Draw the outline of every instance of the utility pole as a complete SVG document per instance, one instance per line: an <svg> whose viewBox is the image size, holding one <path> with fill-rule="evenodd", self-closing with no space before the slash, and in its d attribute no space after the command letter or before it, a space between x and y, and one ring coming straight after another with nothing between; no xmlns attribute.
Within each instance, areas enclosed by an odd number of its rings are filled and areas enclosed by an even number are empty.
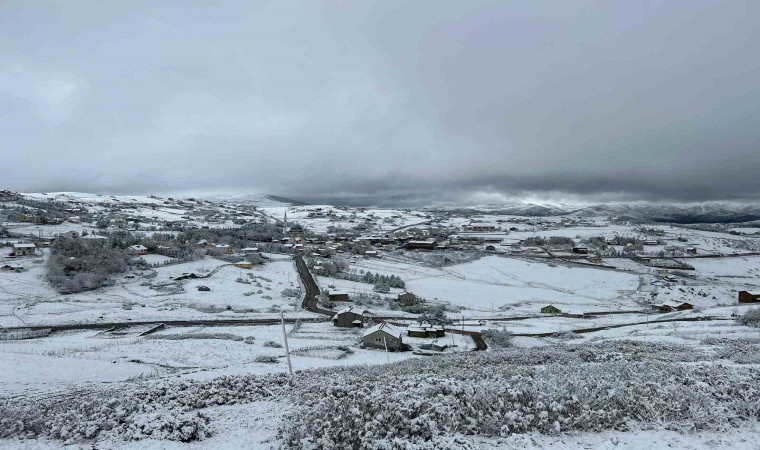
<svg viewBox="0 0 760 450"><path fill-rule="evenodd" d="M289 374L290 384L294 383L293 382L293 374L290 356L286 330L284 320L284 312L281 312L281 322L283 334L285 348Z"/></svg>
<svg viewBox="0 0 760 450"><path fill-rule="evenodd" d="M388 353L387 341L385 337L383 337L383 341L384 343L387 360L388 363L390 363L389 352Z"/></svg>

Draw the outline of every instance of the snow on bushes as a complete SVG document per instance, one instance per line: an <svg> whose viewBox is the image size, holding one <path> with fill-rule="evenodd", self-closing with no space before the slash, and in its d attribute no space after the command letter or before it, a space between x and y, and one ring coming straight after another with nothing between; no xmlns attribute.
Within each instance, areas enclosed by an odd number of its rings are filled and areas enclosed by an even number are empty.
<svg viewBox="0 0 760 450"><path fill-rule="evenodd" d="M319 389L302 389L296 409L282 426L281 434L285 448L330 449L410 448L428 441L458 434L494 437L527 432L555 433L571 430L587 431L618 430L653 427L679 431L723 429L760 418L760 389L754 381L760 372L757 368L687 365L643 358L655 348L666 349L669 345L629 342L624 344L602 344L588 347L600 362L583 362L587 355L569 348L514 350L465 355L453 355L443 360L417 360L379 367L330 370L330 376L319 377ZM617 355L634 348L640 349L633 361Z"/></svg>
<svg viewBox="0 0 760 450"><path fill-rule="evenodd" d="M103 434L117 436L127 439L142 439L147 438L176 440L185 442L204 438L210 434L207 417L197 411L206 407L250 402L279 396L287 384L286 377L279 375L224 377L202 381L184 381L172 383L152 382L106 389L92 389L85 392L77 391L69 394L37 398L0 400L0 438L44 436L63 440L70 443L99 438Z"/></svg>
<svg viewBox="0 0 760 450"><path fill-rule="evenodd" d="M254 358L254 362L260 363L271 364L277 363L279 360L277 356L267 355L259 355Z"/></svg>
<svg viewBox="0 0 760 450"><path fill-rule="evenodd" d="M491 345L497 347L504 348L512 346L513 333L512 333L505 329L486 329L482 333L483 338Z"/></svg>
<svg viewBox="0 0 760 450"><path fill-rule="evenodd" d="M736 320L742 325L754 327L760 327L760 308L754 308L749 310L742 315Z"/></svg>
<svg viewBox="0 0 760 450"><path fill-rule="evenodd" d="M454 449L468 446L458 436L502 437L524 432L556 433L573 430L593 431L653 428L683 431L725 429L760 419L760 370L758 366L714 363L716 357L732 360L731 353L760 354L760 341L716 342L712 349L665 343L621 341L524 349L514 348L484 352L452 354L439 358L419 358L381 366L350 366L297 372L291 388L285 375L219 377L211 380L163 380L129 383L51 395L0 400L0 438L45 436L73 443L112 437L123 439L166 439L186 442L209 437L213 428L206 408L264 400L277 400L295 405L280 427L280 443L283 448L328 449ZM711 364L691 364L705 360Z"/></svg>
<svg viewBox="0 0 760 450"><path fill-rule="evenodd" d="M227 340L250 343L248 340L243 337L229 333L208 333L196 332L198 333L174 334L156 334L145 337L150 340L183 340L204 339Z"/></svg>

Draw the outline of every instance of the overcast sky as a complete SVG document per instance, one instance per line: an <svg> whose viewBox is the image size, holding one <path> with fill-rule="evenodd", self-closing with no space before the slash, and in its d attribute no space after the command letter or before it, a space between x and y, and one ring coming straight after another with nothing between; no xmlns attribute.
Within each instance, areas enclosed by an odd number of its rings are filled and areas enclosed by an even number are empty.
<svg viewBox="0 0 760 450"><path fill-rule="evenodd" d="M102 193L243 192L270 193L309 201L377 204L482 201L517 197L598 200L642 199L675 200L757 199L760 189L760 2L688 0L554 1L282 1L83 1L4 0L0 6L0 187L23 191L81 191Z"/></svg>

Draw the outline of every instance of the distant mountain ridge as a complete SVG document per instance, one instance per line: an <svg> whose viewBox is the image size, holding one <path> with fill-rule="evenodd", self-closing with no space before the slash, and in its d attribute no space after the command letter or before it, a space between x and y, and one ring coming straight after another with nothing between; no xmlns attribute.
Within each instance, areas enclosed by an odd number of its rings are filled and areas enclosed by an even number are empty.
<svg viewBox="0 0 760 450"><path fill-rule="evenodd" d="M580 205L520 203L501 205L488 205L469 208L451 208L449 209L479 211L498 214L541 217L548 216L563 216L580 218L598 216L606 216L617 217L622 220L646 222L695 223L733 223L760 220L760 204L741 203L735 202L712 202L685 204L640 202Z"/></svg>
<svg viewBox="0 0 760 450"><path fill-rule="evenodd" d="M227 203L235 203L265 207L292 206L303 206L308 205L308 203L297 200L279 196L267 194L233 194L229 195L225 195L209 198L209 200Z"/></svg>

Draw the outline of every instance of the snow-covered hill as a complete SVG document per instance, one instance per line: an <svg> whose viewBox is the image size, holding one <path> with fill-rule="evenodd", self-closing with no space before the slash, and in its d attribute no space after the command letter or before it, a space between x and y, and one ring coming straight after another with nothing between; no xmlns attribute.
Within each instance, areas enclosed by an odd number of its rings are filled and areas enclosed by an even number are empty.
<svg viewBox="0 0 760 450"><path fill-rule="evenodd" d="M242 204L260 207L272 207L297 206L306 205L306 203L296 200L278 196L266 194L231 194L212 197L209 197L208 200L224 203Z"/></svg>
<svg viewBox="0 0 760 450"><path fill-rule="evenodd" d="M590 217L606 216L617 217L623 220L647 222L700 223L725 223L744 222L760 220L760 203L721 202L687 203L682 204L645 202L617 203L575 205L543 203L517 203L493 204L476 206L469 208L446 208L453 210L461 211L484 212L491 214L498 214L522 216L535 216L540 217L551 216Z"/></svg>
<svg viewBox="0 0 760 450"><path fill-rule="evenodd" d="M726 223L751 221L760 219L760 204L737 203L729 202L688 203L683 204L639 202L635 203L621 203L598 205L582 208L569 212L569 215L578 217L591 216L614 216L624 220L660 222L689 223Z"/></svg>

